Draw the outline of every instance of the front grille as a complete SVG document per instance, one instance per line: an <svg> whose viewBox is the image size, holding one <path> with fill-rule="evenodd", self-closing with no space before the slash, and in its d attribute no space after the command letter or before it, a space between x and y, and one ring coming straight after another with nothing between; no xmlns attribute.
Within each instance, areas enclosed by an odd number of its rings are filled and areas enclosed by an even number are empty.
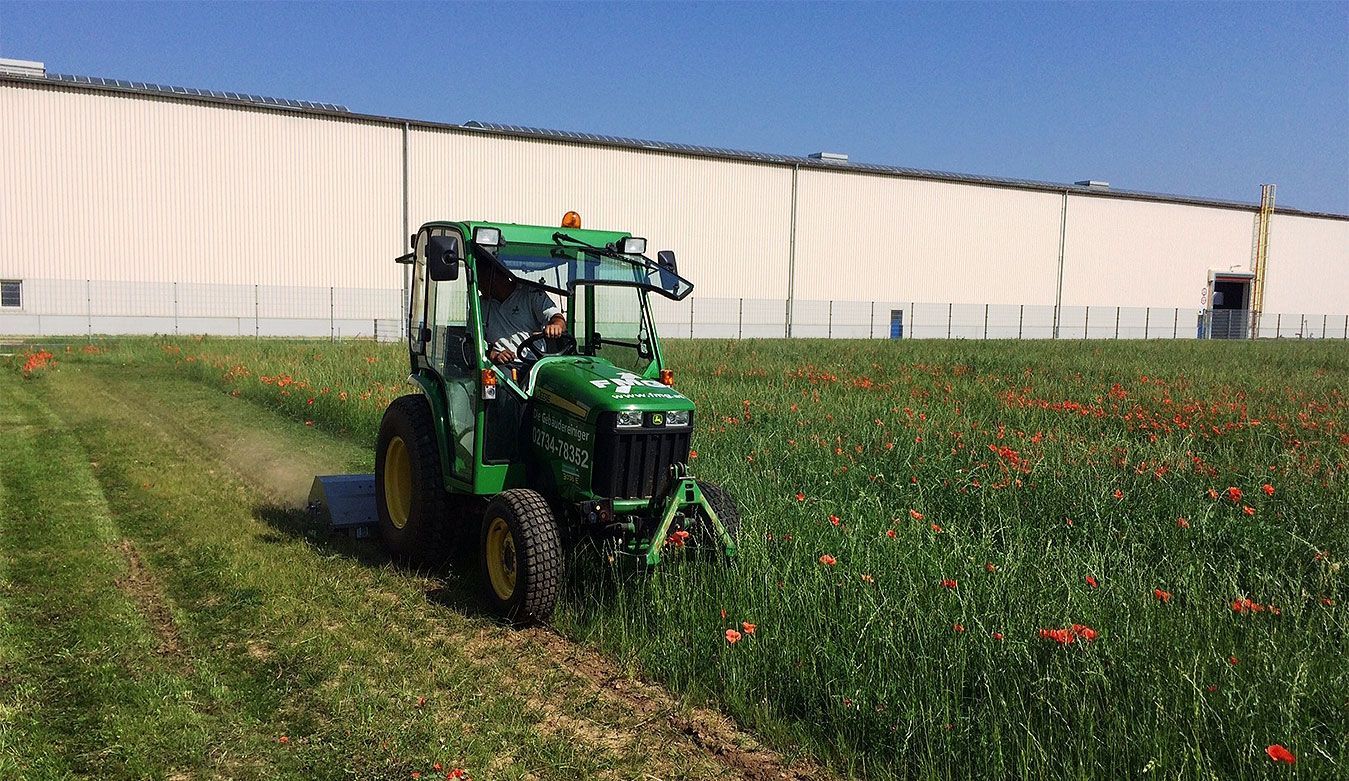
<svg viewBox="0 0 1349 781"><path fill-rule="evenodd" d="M597 447L592 479L592 489L596 495L608 498L646 498L660 494L665 490L669 477L670 466L675 462L688 463L692 426L669 429L661 427L651 427L616 429L616 413L605 413L600 416L597 431Z"/></svg>

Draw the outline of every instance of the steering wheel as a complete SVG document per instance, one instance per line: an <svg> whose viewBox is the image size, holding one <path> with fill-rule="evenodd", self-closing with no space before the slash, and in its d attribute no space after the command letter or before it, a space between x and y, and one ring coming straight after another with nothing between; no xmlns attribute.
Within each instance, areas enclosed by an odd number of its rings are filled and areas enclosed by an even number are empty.
<svg viewBox="0 0 1349 781"><path fill-rule="evenodd" d="M548 337L545 332L540 331L529 335L519 346L516 351L517 359L524 363L531 364L546 356L555 355L575 355L577 351L577 342L571 334L565 331L557 337Z"/></svg>

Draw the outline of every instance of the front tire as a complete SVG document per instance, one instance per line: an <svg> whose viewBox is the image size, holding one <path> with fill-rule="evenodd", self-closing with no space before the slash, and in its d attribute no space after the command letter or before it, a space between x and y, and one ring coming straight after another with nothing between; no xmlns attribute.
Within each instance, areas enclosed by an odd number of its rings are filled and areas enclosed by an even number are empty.
<svg viewBox="0 0 1349 781"><path fill-rule="evenodd" d="M430 402L422 395L412 394L395 399L384 413L377 439L375 473L376 500L381 539L392 555L401 560L417 560L433 548L436 528L446 518L448 507Z"/></svg>
<svg viewBox="0 0 1349 781"><path fill-rule="evenodd" d="M484 513L480 541L480 555L485 596L494 612L517 625L549 620L553 612L563 577L562 547L557 519L542 494L529 489L512 489L503 492L493 499Z"/></svg>
<svg viewBox="0 0 1349 781"><path fill-rule="evenodd" d="M697 484L705 499L717 516L733 541L738 541L740 532L741 520L738 502L730 491L715 483L703 480L696 480ZM711 552L723 550L723 544L708 517L701 510L698 514L698 525L693 534L698 549Z"/></svg>

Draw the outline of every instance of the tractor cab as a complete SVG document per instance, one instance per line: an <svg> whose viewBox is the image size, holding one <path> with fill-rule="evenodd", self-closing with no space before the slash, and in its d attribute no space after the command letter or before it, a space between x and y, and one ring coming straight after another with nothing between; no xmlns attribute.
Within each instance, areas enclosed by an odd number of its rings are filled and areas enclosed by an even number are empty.
<svg viewBox="0 0 1349 781"><path fill-rule="evenodd" d="M480 532L487 595L502 612L517 618L546 618L556 594L551 574L534 571L548 560L561 567L561 555L540 553L581 532L616 537L621 551L655 566L670 539L683 548L697 530L703 547L735 555L732 524L738 513L724 491L687 474L695 405L674 388L673 373L664 362L650 305L650 295L682 301L694 286L679 274L673 252L647 257L645 240L625 232L585 230L571 211L560 228L484 222L431 222L412 235L412 252L397 260L412 265L407 341L412 381L419 393L397 399L385 414L376 453L376 492L382 538L396 554L409 556L427 548L436 525L472 521L450 516L449 507L475 507L475 502L450 502L451 497L478 498L485 504ZM557 311L565 318L565 330L551 337L533 313ZM493 344L505 332L510 338L510 361ZM715 494L719 509L703 494Z"/></svg>

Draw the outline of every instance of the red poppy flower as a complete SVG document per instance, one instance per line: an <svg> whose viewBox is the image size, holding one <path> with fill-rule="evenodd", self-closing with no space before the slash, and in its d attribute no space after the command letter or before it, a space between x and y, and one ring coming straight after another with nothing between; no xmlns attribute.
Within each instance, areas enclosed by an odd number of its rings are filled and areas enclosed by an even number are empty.
<svg viewBox="0 0 1349 781"><path fill-rule="evenodd" d="M796 500L799 502L803 502L805 498L805 494L801 492L797 492L795 495Z"/></svg>
<svg viewBox="0 0 1349 781"><path fill-rule="evenodd" d="M934 533L942 533L942 527L935 523L931 524L931 528Z"/></svg>
<svg viewBox="0 0 1349 781"><path fill-rule="evenodd" d="M1237 487L1228 487L1225 492L1226 498L1234 504L1240 503L1243 493L1241 489Z"/></svg>
<svg viewBox="0 0 1349 781"><path fill-rule="evenodd" d="M410 775L412 779L416 780L421 778L421 771L412 771Z"/></svg>
<svg viewBox="0 0 1349 781"><path fill-rule="evenodd" d="M754 635L757 625L752 623L746 622L742 622L742 627L744 634L749 635Z"/></svg>
<svg viewBox="0 0 1349 781"><path fill-rule="evenodd" d="M733 645L741 639L741 633L734 629L727 629L725 632L725 638L728 643L729 644Z"/></svg>
<svg viewBox="0 0 1349 781"><path fill-rule="evenodd" d="M1249 516L1253 516L1255 514L1255 510L1252 506L1246 505L1242 505L1242 511L1245 515Z"/></svg>
<svg viewBox="0 0 1349 781"><path fill-rule="evenodd" d="M965 632L965 627L959 623L955 623L952 628L954 632L958 634Z"/></svg>
<svg viewBox="0 0 1349 781"><path fill-rule="evenodd" d="M1070 628L1073 633L1079 638L1088 642L1094 641L1098 636L1097 631L1085 625L1077 624L1073 624Z"/></svg>
<svg viewBox="0 0 1349 781"><path fill-rule="evenodd" d="M1164 603L1168 603L1172 599L1172 594L1169 592L1155 587L1153 593L1155 598Z"/></svg>
<svg viewBox="0 0 1349 781"><path fill-rule="evenodd" d="M836 515L831 514L829 517L829 521L836 527L840 525L841 519Z"/></svg>
<svg viewBox="0 0 1349 781"><path fill-rule="evenodd" d="M1219 497L1218 492L1214 489L1210 488L1207 492L1210 500L1216 501Z"/></svg>
<svg viewBox="0 0 1349 781"><path fill-rule="evenodd" d="M689 532L685 530L679 530L672 533L667 539L667 543L676 547L683 547L691 536Z"/></svg>
<svg viewBox="0 0 1349 781"><path fill-rule="evenodd" d="M1228 661L1229 661L1229 665L1233 666L1237 666L1240 662L1238 658L1233 655L1230 655Z"/></svg>
<svg viewBox="0 0 1349 781"><path fill-rule="evenodd" d="M874 584L874 577L870 574L863 573L865 574L860 575L860 581L870 584Z"/></svg>
<svg viewBox="0 0 1349 781"><path fill-rule="evenodd" d="M1273 496L1275 492L1275 488L1271 484L1267 483L1261 486L1261 490L1268 496Z"/></svg>
<svg viewBox="0 0 1349 781"><path fill-rule="evenodd" d="M278 739L279 744L285 745L289 743L289 737L286 735L281 735Z"/></svg>
<svg viewBox="0 0 1349 781"><path fill-rule="evenodd" d="M916 521L920 521L924 519L924 515L913 508L908 511L911 518Z"/></svg>
<svg viewBox="0 0 1349 781"><path fill-rule="evenodd" d="M890 529L886 531L886 537L893 539L897 537L896 530Z"/></svg>
<svg viewBox="0 0 1349 781"><path fill-rule="evenodd" d="M1085 581L1090 587L1094 589L1098 587L1098 581L1091 575L1085 576Z"/></svg>
<svg viewBox="0 0 1349 781"><path fill-rule="evenodd" d="M1112 495L1116 500L1122 500L1124 496L1122 491L1120 489L1116 489Z"/></svg>
<svg viewBox="0 0 1349 781"><path fill-rule="evenodd" d="M995 631L991 633L992 639L1000 641L1004 639L1003 633Z"/></svg>
<svg viewBox="0 0 1349 781"><path fill-rule="evenodd" d="M837 562L836 558L833 555L825 554L819 557L819 562L827 566L835 566Z"/></svg>
<svg viewBox="0 0 1349 781"><path fill-rule="evenodd" d="M1291 765L1295 764L1296 760L1295 756L1285 747L1280 744L1272 744L1265 749L1266 753L1274 763L1278 763L1282 762Z"/></svg>
<svg viewBox="0 0 1349 781"><path fill-rule="evenodd" d="M698 452L695 450L690 450L690 454L689 454L691 459L696 459L698 456Z"/></svg>
<svg viewBox="0 0 1349 781"><path fill-rule="evenodd" d="M997 566L991 562L986 562L984 566L985 570L989 573L993 573L997 571Z"/></svg>
<svg viewBox="0 0 1349 781"><path fill-rule="evenodd" d="M444 768L440 762L433 763L432 769L438 772Z"/></svg>
<svg viewBox="0 0 1349 781"><path fill-rule="evenodd" d="M1334 600L1328 597L1322 597L1319 602L1324 606L1332 606L1335 604Z"/></svg>
<svg viewBox="0 0 1349 781"><path fill-rule="evenodd" d="M1176 524L1179 528L1186 529L1190 528L1190 522L1186 518L1182 517L1177 517Z"/></svg>
<svg viewBox="0 0 1349 781"><path fill-rule="evenodd" d="M951 589L957 588L958 582L954 579L948 579L950 578L941 580L941 585L946 588Z"/></svg>

